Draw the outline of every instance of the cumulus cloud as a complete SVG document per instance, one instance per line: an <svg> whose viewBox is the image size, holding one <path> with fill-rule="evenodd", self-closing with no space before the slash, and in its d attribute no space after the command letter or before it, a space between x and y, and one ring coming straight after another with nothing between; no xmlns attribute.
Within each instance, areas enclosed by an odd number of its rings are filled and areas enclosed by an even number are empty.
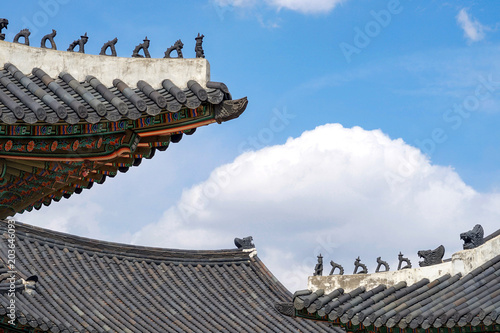
<svg viewBox="0 0 500 333"><path fill-rule="evenodd" d="M76 200L76 198L72 198L75 204L70 205L59 205L55 203L48 207L42 207L43 214L31 214L29 213L17 215L14 217L24 223L25 223L61 232L75 234L88 237L97 238L102 238L101 230L98 216L102 214L103 208L98 204L89 200Z"/></svg>
<svg viewBox="0 0 500 333"><path fill-rule="evenodd" d="M416 251L424 249L432 249L442 244L447 248L447 256L461 248L459 233L470 229L477 223L481 223L487 232L493 232L500 216L500 195L479 193L464 183L452 168L434 165L418 149L407 144L400 139L393 140L379 130L368 131L358 127L344 128L338 124L327 124L289 140L284 144L244 153L228 164L216 168L206 180L184 191L178 202L166 210L158 222L147 225L133 235L133 243L177 248L202 249L230 248L232 238L252 235L260 256L270 269L290 290L304 288L316 262L316 257L320 252L325 258L325 273L329 272L328 261L333 260L343 265L348 273L353 269L354 260L358 255L373 272L378 255L390 263L393 270L397 265L397 254L401 251L417 265Z"/></svg>
<svg viewBox="0 0 500 333"><path fill-rule="evenodd" d="M215 3L220 6L249 7L251 7L260 3L266 4L278 10L286 9L306 14L310 14L327 13L334 9L337 5L343 2L345 0L260 0L215 0Z"/></svg>
<svg viewBox="0 0 500 333"><path fill-rule="evenodd" d="M464 37L470 42L474 42L482 40L485 36L484 32L485 28L479 21L470 16L467 12L465 8L461 9L456 18L458 24L464 31Z"/></svg>

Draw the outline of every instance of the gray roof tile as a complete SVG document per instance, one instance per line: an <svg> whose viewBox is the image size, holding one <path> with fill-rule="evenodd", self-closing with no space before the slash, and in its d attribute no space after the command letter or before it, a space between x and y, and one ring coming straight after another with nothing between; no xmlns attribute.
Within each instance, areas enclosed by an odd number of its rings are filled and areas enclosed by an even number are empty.
<svg viewBox="0 0 500 333"><path fill-rule="evenodd" d="M152 248L112 243L78 237L16 223L16 255L18 259L16 268L23 279L31 275L36 275L35 291L29 295L21 279L17 283L16 301L17 319L20 324L35 328L41 332L101 332L105 329L111 332L317 332L332 332L324 323L307 322L284 316L274 309L274 303L290 301L293 297L271 274L258 257L239 249L211 251L194 251ZM5 316L9 302L2 275L6 268L0 268L0 315ZM0 236L0 264L7 259L7 239ZM0 235L7 230L6 222L0 222Z"/></svg>
<svg viewBox="0 0 500 333"><path fill-rule="evenodd" d="M113 87L106 87L94 76L88 75L85 82L79 82L68 72L61 72L58 78L52 78L39 68L33 68L32 75L27 76L20 72L14 64L6 63L0 73L0 120L5 123L10 124L21 122L32 124L39 122L55 123L62 121L73 124L83 121L94 124L102 120L115 121L122 119L128 119L135 120L145 114L154 116L163 111L176 112L185 107L192 109L199 107L203 103L218 105L231 98L226 85L218 82L208 82L205 89L198 82L191 80L187 83L187 87L178 87L168 79L164 80L160 89L155 89L148 83L142 80L137 82L137 88L130 87L118 78L113 81Z"/></svg>

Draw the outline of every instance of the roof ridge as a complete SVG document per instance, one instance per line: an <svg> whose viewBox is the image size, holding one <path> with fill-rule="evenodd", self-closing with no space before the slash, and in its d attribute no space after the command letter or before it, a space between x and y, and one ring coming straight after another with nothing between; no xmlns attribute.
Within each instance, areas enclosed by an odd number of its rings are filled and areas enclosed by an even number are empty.
<svg viewBox="0 0 500 333"><path fill-rule="evenodd" d="M116 74L119 73L120 79L130 86L135 84L140 80L144 80L156 89L161 88L164 73L168 73L169 79L178 86L186 87L189 80L194 80L204 87L210 79L210 65L208 60L204 58L159 58L113 57L98 55L30 47L16 43L5 42L0 40L0 64L10 63L16 65L21 73L28 74L36 67L41 68L51 77L56 77L62 72L72 72L73 77L80 82L84 82L87 75L92 75L96 77L107 87L111 86ZM19 59L23 59L22 63Z"/></svg>
<svg viewBox="0 0 500 333"><path fill-rule="evenodd" d="M152 247L99 240L51 230L15 221L17 238L21 240L25 239L31 242L37 242L46 244L50 247L58 247L76 251L85 252L110 257L115 257L120 259L127 258L132 258L150 261L177 263L215 264L230 262L236 262L249 261L250 257L250 253L237 249L203 250L192 250ZM7 230L7 220L0 220L0 230L3 232Z"/></svg>
<svg viewBox="0 0 500 333"><path fill-rule="evenodd" d="M485 237L484 238L484 242L487 242L500 235L500 229L497 230L489 235Z"/></svg>

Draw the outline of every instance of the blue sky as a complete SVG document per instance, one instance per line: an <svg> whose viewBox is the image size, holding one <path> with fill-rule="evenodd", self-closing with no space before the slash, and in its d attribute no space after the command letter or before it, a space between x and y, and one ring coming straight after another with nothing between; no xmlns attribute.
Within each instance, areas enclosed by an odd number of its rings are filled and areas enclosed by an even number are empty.
<svg viewBox="0 0 500 333"><path fill-rule="evenodd" d="M446 245L448 256L462 247L457 235L481 222L488 234L498 229L500 214L500 133L497 129L500 119L500 36L498 16L500 3L492 1L453 1L223 0L171 2L103 1L39 0L24 6L12 1L2 5L2 16L10 20L6 41L23 28L30 28L32 45L38 46L41 37L56 28L58 49L64 49L86 31L89 37L85 52L97 55L104 43L118 36L117 55L127 57L146 35L151 41L151 57L163 57L163 52L179 38L184 42L184 57L194 57L194 36L203 32L205 54L211 65L211 79L226 83L234 98L248 96L250 106L238 120L203 128L142 165L99 186L36 212L17 216L18 220L72 233L109 240L167 247L202 248L232 248L232 238L253 235L259 254L274 273L291 289L304 287L308 273L312 273L317 252L345 265L347 273L359 254L373 271L377 255L394 264L400 250L417 261L416 250Z"/></svg>

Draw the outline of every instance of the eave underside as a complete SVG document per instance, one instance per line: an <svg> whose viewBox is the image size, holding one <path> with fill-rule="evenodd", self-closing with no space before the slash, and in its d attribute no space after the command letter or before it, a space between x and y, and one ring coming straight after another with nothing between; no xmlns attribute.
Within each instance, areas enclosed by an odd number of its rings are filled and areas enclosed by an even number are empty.
<svg viewBox="0 0 500 333"><path fill-rule="evenodd" d="M134 120L101 123L97 126L79 125L8 125L0 126L7 133L20 132L15 127L23 127L24 135L3 135L0 139L0 219L28 210L38 209L62 198L68 198L74 193L80 193L84 189L90 189L95 183L101 184L109 177L114 177L119 172L125 172L131 167L139 165L143 158L149 159L153 157L156 151L166 150L171 142L179 142L183 134L193 134L197 127L215 122L213 105L203 105L195 109L183 109L176 113L163 113ZM47 128L58 135L32 135L32 133L47 132ZM77 133L60 134L66 132L70 128Z"/></svg>

